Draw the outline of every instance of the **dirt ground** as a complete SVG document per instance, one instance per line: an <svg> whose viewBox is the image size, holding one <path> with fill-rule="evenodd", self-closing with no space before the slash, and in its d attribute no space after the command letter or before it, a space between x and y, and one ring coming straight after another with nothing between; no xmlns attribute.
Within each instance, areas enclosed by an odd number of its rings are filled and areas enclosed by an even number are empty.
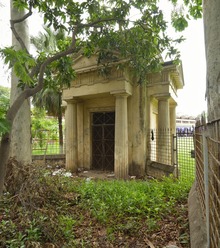
<svg viewBox="0 0 220 248"><path fill-rule="evenodd" d="M115 177L114 172L107 171L93 170L85 170L81 169L83 170L79 170L79 172L75 174L76 176L92 179L114 179Z"/></svg>
<svg viewBox="0 0 220 248"><path fill-rule="evenodd" d="M187 199L186 201L177 203L176 208L176 213L171 215L165 216L163 220L159 221L158 225L158 229L155 231L147 231L146 227L144 223L139 223L141 227L135 238L131 234L126 234L123 240L120 232L115 234L115 239L110 245L108 240L104 240L104 235L108 230L99 223L93 219L89 216L85 219L85 223L82 223L82 228L77 228L75 231L76 239L79 239L83 236L87 236L88 242L94 244L93 248L94 247L136 247L159 248L189 248L189 227L188 222ZM95 180L99 179L104 180L114 180L115 178L114 172L108 171L93 170L79 169L77 173L72 174L68 172L64 169L64 164L53 164L53 166L50 162L47 166L53 169L54 173L66 174L66 176L82 178L85 178L85 180ZM92 232L88 236L85 232L90 226L89 232ZM139 178L131 177L130 180L141 180ZM151 179L147 177L145 178L141 178L142 180L146 180ZM101 235L103 229L104 227L103 235ZM85 230L85 226L87 227Z"/></svg>

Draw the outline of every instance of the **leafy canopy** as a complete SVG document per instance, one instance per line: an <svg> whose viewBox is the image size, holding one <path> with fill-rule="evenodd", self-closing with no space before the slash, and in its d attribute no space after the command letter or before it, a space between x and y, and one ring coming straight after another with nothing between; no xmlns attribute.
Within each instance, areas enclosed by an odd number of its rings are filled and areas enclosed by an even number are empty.
<svg viewBox="0 0 220 248"><path fill-rule="evenodd" d="M183 38L173 40L166 32L167 24L164 18L162 10L158 6L158 0L89 0L84 1L62 0L13 0L14 7L20 10L27 9L29 15L32 14L33 9L41 14L45 25L53 28L55 32L64 31L69 38L64 39L60 39L56 48L42 51L38 51L37 56L30 55L24 47L19 51L15 51L13 47L0 50L0 54L4 57L5 61L10 67L14 67L15 73L20 79L22 88L26 85L30 87L35 87L41 80L45 85L54 84L54 80L59 84L66 85L70 85L70 81L74 78L74 72L72 68L72 58L69 54L82 54L88 57L96 53L99 57L98 62L106 65L113 61L126 60L128 64L138 75L142 82L147 72L161 69L161 54L165 52L170 58L178 62L180 58L180 54L176 47L176 43L182 42ZM174 11L172 17L172 23L176 30L181 31L188 25L187 18L189 19L189 15L182 11ZM201 17L201 0L184 0L184 4L188 9L188 13L195 18ZM176 6L179 0L169 0Z"/></svg>
<svg viewBox="0 0 220 248"><path fill-rule="evenodd" d="M180 32L184 30L184 29L188 27L188 21L192 16L194 19L198 19L202 17L202 0L182 0L184 1L176 0L168 0L172 2L175 8L172 14L172 24L175 29L175 30ZM180 3L180 5L177 4Z"/></svg>
<svg viewBox="0 0 220 248"><path fill-rule="evenodd" d="M14 6L20 10L26 9L32 13L33 8L41 14L45 25L49 27L52 26L55 31L61 30L65 31L69 38L61 41L57 50L40 52L35 58L24 50L15 52L13 48L2 49L1 52L9 66L13 66L17 75L23 84L33 87L38 83L38 74L30 74L31 70L44 62L51 56L65 50L74 43L72 53L80 52L87 56L95 53L99 53L99 62L105 64L117 60L126 59L128 63L143 80L145 72L160 69L161 59L161 54L166 50L171 59L179 60L180 56L179 52L175 48L175 43L183 41L182 39L172 40L166 33L167 24L164 19L162 10L160 10L157 4L158 0L145 1L147 0L129 0L125 1L119 0L89 0L85 1L59 0L13 0ZM56 72L57 78L62 77L67 85L72 79L71 61L66 57L60 60L54 61L47 65L45 72L44 80L50 77L50 72Z"/></svg>

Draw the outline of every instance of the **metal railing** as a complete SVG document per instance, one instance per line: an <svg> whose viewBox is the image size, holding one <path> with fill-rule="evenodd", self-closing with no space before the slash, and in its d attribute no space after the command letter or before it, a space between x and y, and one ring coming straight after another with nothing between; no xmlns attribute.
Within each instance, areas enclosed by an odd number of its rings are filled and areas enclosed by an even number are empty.
<svg viewBox="0 0 220 248"><path fill-rule="evenodd" d="M192 132L188 133L178 132L178 129L175 133L173 130L169 129L157 130L159 129L153 129L149 131L148 143L149 159L151 161L160 163L166 165L170 165L175 167L176 171L175 175L180 179L189 180L193 181L195 177L195 171L194 148L194 141Z"/></svg>
<svg viewBox="0 0 220 248"><path fill-rule="evenodd" d="M40 133L40 135L36 135L32 140L32 155L44 155L61 154L65 154L65 141L62 147L59 143L59 141L58 137L52 138L50 134L50 131L46 130L38 130L38 133Z"/></svg>
<svg viewBox="0 0 220 248"><path fill-rule="evenodd" d="M199 195L199 199L207 229L208 247L213 248L220 248L220 119L211 123L202 126L196 127L195 138L195 147L196 169L196 189Z"/></svg>
<svg viewBox="0 0 220 248"><path fill-rule="evenodd" d="M149 133L149 150L149 159L152 161L158 162L163 164L172 165L173 165L172 148L172 131L169 129L164 129L160 130L156 129L152 129Z"/></svg>
<svg viewBox="0 0 220 248"><path fill-rule="evenodd" d="M177 166L179 173L178 178L181 180L188 180L193 181L195 177L195 168L194 149L194 137L193 133L187 133L177 132L176 135L176 140L177 160Z"/></svg>

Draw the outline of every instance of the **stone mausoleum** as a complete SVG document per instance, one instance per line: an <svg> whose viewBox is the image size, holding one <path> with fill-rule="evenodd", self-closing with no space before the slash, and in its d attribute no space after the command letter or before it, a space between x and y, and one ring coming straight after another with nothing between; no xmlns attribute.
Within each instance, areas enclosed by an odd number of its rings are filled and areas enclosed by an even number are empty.
<svg viewBox="0 0 220 248"><path fill-rule="evenodd" d="M66 169L74 172L79 168L85 168L89 170L95 170L114 171L115 177L119 179L126 179L130 175L142 176L146 174L148 170L148 163L151 158L149 140L149 131L155 129L172 129L175 133L176 121L177 90L182 88L184 84L183 77L182 66L169 62L164 63L162 72L149 74L147 77L147 83L142 85L138 84L133 74L128 68L119 66L120 62L114 63L108 66L108 74L102 74L103 65L97 65L97 57L95 56L88 58L81 56L74 60L74 68L78 77L71 83L71 87L63 90L63 99L66 103L65 121L66 125Z"/></svg>

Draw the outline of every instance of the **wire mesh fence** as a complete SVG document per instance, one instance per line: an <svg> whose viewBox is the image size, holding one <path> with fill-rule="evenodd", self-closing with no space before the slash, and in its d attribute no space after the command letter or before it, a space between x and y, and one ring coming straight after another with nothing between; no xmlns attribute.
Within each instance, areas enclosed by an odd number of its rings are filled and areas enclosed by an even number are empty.
<svg viewBox="0 0 220 248"><path fill-rule="evenodd" d="M38 133L38 135L32 139L32 155L42 155L61 154L65 154L65 142L61 145L57 136L52 136L48 130L39 130Z"/></svg>
<svg viewBox="0 0 220 248"><path fill-rule="evenodd" d="M194 147L194 141L192 133L174 131L170 129L166 129L160 130L156 129L152 129L149 133L149 157L150 161L161 163L165 165L170 165L175 167L176 175L179 179L184 180L189 180L193 181L195 177L195 170Z"/></svg>
<svg viewBox="0 0 220 248"><path fill-rule="evenodd" d="M202 134L203 130L203 127L198 128L198 126L195 130L195 151L196 169L196 173L195 171L196 178L197 190L200 201L200 204L202 209L203 217L205 217L205 194L204 175L204 163L203 148L204 150L203 143L203 138Z"/></svg>
<svg viewBox="0 0 220 248"><path fill-rule="evenodd" d="M179 174L178 173L178 178L182 180L194 180L195 176L195 168L194 149L194 139L192 133L185 133L183 136L183 133L177 131L176 136L176 140L177 146L176 144L177 150L177 166Z"/></svg>
<svg viewBox="0 0 220 248"><path fill-rule="evenodd" d="M172 131L169 129L164 129L160 130L156 129L152 129L150 132L149 147L150 145L149 150L150 152L149 157L151 161L159 162L160 163L169 165L173 165L172 146Z"/></svg>
<svg viewBox="0 0 220 248"><path fill-rule="evenodd" d="M209 242L209 247L214 248L220 248L220 120L218 120L203 126L197 127L196 130L195 142L196 156L196 175L197 191L199 195L200 203L202 208L204 219L206 222L208 242Z"/></svg>

